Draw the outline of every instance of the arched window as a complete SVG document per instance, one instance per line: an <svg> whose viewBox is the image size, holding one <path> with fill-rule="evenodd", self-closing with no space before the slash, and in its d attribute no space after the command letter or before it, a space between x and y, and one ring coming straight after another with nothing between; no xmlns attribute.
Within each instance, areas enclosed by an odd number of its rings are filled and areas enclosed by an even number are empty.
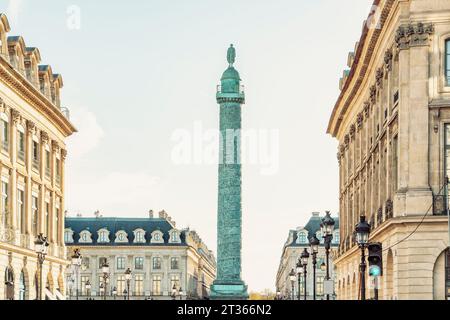
<svg viewBox="0 0 450 320"><path fill-rule="evenodd" d="M138 229L134 231L133 230L134 236L134 243L145 243L145 231L142 229Z"/></svg>
<svg viewBox="0 0 450 320"><path fill-rule="evenodd" d="M106 229L102 229L98 231L98 243L108 243L110 242L109 237L109 231Z"/></svg>
<svg viewBox="0 0 450 320"><path fill-rule="evenodd" d="M69 228L70 229L65 229L64 234L64 241L66 244L70 244L74 242L73 238L73 234L74 232Z"/></svg>
<svg viewBox="0 0 450 320"><path fill-rule="evenodd" d="M173 229L174 230L170 231L170 241L168 242L173 243L179 243L180 241L179 232L177 230Z"/></svg>
<svg viewBox="0 0 450 320"><path fill-rule="evenodd" d="M85 230L81 232L80 235L79 243L92 243L91 233L89 231Z"/></svg>
<svg viewBox="0 0 450 320"><path fill-rule="evenodd" d="M307 242L307 236L306 232L302 232L304 231L300 232L299 232L297 236L297 243L302 244L308 243Z"/></svg>
<svg viewBox="0 0 450 320"><path fill-rule="evenodd" d="M152 233L151 243L161 244L164 243L163 234L161 231L157 230Z"/></svg>
<svg viewBox="0 0 450 320"><path fill-rule="evenodd" d="M6 300L14 300L14 273L12 268L11 267L7 267L5 271L5 282L4 280L5 286L6 295Z"/></svg>
<svg viewBox="0 0 450 320"><path fill-rule="evenodd" d="M116 238L115 242L118 243L128 243L128 236L126 232L122 230L122 231L117 232L116 234Z"/></svg>
<svg viewBox="0 0 450 320"><path fill-rule="evenodd" d="M446 85L449 86L450 86L450 39L447 39L445 45L445 69Z"/></svg>

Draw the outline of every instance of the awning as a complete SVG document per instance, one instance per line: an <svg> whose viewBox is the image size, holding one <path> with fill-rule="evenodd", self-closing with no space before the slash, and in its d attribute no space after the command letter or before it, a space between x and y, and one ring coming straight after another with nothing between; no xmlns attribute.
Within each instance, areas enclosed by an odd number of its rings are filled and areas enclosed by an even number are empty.
<svg viewBox="0 0 450 320"><path fill-rule="evenodd" d="M46 300L57 300L53 294L47 289L44 289Z"/></svg>

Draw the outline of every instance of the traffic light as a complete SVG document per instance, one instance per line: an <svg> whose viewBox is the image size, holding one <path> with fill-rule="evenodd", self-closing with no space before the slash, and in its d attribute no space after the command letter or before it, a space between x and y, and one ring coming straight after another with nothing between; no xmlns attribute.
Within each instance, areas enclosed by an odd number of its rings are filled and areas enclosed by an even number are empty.
<svg viewBox="0 0 450 320"><path fill-rule="evenodd" d="M369 254L368 258L369 264L369 275L374 277L381 276L383 275L382 254L382 244L380 243L370 243L368 246L368 250Z"/></svg>

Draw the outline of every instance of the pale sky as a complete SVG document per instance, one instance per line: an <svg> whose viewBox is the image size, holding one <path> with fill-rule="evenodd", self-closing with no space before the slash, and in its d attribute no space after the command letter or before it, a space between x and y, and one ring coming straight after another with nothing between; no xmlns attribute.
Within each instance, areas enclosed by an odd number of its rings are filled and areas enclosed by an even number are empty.
<svg viewBox="0 0 450 320"><path fill-rule="evenodd" d="M305 225L313 211L331 210L335 215L338 211L338 183L337 142L325 133L329 118L339 92L338 82L346 65L348 52L353 50L373 0L233 0L221 1L199 0L135 0L131 1L45 0L3 0L0 5L0 11L8 15L12 29L10 35L23 35L27 46L37 46L40 50L44 64L51 64L55 72L62 74L64 82L62 104L70 108L73 122L80 132L68 140L67 182L66 207L73 217L77 212L90 217L97 208L105 216L146 217L149 209L157 211L165 209L181 227L195 229L210 248L216 252L217 164L204 162L179 165L173 160L172 153L176 144L171 135L182 130L192 133L200 126L205 130L217 129L219 124L219 109L215 99L216 87L226 66L226 50L231 42L237 49L236 67L239 71L246 89L247 103L243 107L243 128L262 132L279 131L279 147L270 149L279 161L277 172L266 175L261 164L243 164L243 279L252 291L268 288L275 290L275 278L283 246L290 229Z"/></svg>

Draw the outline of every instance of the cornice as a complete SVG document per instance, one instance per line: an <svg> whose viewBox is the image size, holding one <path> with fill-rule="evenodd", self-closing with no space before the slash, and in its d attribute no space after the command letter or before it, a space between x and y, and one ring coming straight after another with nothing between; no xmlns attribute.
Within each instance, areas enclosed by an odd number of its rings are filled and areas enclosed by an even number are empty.
<svg viewBox="0 0 450 320"><path fill-rule="evenodd" d="M53 122L66 138L77 131L71 122L62 114L60 109L55 106L30 83L22 77L22 75L5 61L1 56L0 59L0 79L17 94L42 114L46 115L51 122Z"/></svg>
<svg viewBox="0 0 450 320"><path fill-rule="evenodd" d="M380 17L380 22L381 28L377 28L372 31L365 24L355 55L354 61L347 80L333 109L328 126L327 133L332 135L335 138L344 119L344 116L363 83L366 75L369 69L370 62L373 56L374 51L381 35L388 17L396 0L386 0L382 9ZM375 0L373 4L375 6L379 6L382 0Z"/></svg>

